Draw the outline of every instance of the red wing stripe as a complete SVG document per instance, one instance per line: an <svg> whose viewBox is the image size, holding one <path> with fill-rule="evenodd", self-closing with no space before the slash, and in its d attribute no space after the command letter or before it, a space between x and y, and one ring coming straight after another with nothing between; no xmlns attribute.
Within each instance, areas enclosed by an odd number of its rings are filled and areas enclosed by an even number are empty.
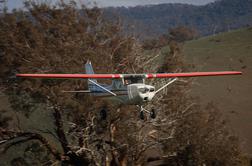
<svg viewBox="0 0 252 166"><path fill-rule="evenodd" d="M215 76L232 75L241 75L242 73L243 72L235 71L224 71L222 72L200 72L184 73L165 73L155 74L157 75L153 74L148 74L148 78L166 78L183 77L192 77L209 76Z"/></svg>
<svg viewBox="0 0 252 166"><path fill-rule="evenodd" d="M100 79L111 78L120 78L120 75L118 74L18 74L15 76L20 77L24 77L41 78L79 78L88 79L95 78L99 79L100 77Z"/></svg>
<svg viewBox="0 0 252 166"><path fill-rule="evenodd" d="M223 71L221 72L202 72L182 73L167 73L147 74L126 74L126 76L136 76L148 78L165 78L184 77L192 77L209 76L213 76L232 75L241 75L242 73L243 72L235 71ZM90 79L94 78L95 79L119 79L125 77L125 74L16 74L17 77L23 77L42 78L65 78L63 79L71 78L75 78Z"/></svg>

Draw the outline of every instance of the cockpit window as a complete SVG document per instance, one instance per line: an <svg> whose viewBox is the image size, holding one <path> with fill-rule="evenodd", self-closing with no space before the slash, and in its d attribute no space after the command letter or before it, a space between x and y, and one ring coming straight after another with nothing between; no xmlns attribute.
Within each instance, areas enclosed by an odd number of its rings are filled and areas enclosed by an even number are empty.
<svg viewBox="0 0 252 166"><path fill-rule="evenodd" d="M124 82L126 86L127 85L131 84L131 80L127 80L127 78Z"/></svg>
<svg viewBox="0 0 252 166"><path fill-rule="evenodd" d="M143 79L141 78L125 78L124 81L125 84L127 85L135 83L143 83Z"/></svg>
<svg viewBox="0 0 252 166"><path fill-rule="evenodd" d="M150 88L150 92L154 92L156 90L154 88Z"/></svg>
<svg viewBox="0 0 252 166"><path fill-rule="evenodd" d="M147 88L139 88L139 90L138 88L139 92L144 93L146 93L150 90Z"/></svg>

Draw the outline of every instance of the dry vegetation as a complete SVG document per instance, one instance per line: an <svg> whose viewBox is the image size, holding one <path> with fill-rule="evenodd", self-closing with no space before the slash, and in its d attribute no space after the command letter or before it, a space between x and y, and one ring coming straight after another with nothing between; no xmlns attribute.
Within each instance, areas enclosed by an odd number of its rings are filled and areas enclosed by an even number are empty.
<svg viewBox="0 0 252 166"><path fill-rule="evenodd" d="M181 80L167 92L157 97L155 101L147 106L147 108L159 108L158 118L154 120L147 119L142 121L137 117L138 113L135 107L117 107L86 95L76 95L61 93L61 90L67 90L71 88L82 89L86 88L86 82L81 80L26 80L14 78L15 73L83 73L83 65L87 60L91 60L99 73L115 72L119 73L136 72L154 72L158 71L167 72L184 71L184 65L178 48L171 45L171 52L167 54L165 62L162 66L155 68L150 64L141 67L141 61L148 61L148 57L141 54L142 48L133 37L123 35L119 22L107 22L102 16L102 12L99 8L88 9L84 6L79 11L73 2L69 4L63 3L56 7L50 7L44 4L37 5L33 3L26 4L28 11L24 12L20 11L3 15L0 19L0 56L1 64L0 68L1 82L1 87L8 96L14 110L26 113L29 117L29 112L41 103L46 105L46 111L52 112L55 126L55 135L62 148L57 148L45 137L41 135L41 131L35 132L24 131L17 127L5 125L11 119L1 116L0 137L1 155L5 155L6 151L14 145L22 144L28 141L37 140L41 145L45 146L52 159L47 164L59 163L71 165L146 165L148 159L146 153L156 150L161 154L157 158L171 165L241 165L241 155L237 138L229 134L224 122L220 117L219 111L211 104L206 108L201 108L187 93L190 87L190 80ZM110 110L107 120L102 120L99 114L100 109L105 107ZM65 126L64 117L72 123L68 130ZM14 164L22 164L23 159L15 159ZM160 85L161 81L154 80L151 84Z"/></svg>

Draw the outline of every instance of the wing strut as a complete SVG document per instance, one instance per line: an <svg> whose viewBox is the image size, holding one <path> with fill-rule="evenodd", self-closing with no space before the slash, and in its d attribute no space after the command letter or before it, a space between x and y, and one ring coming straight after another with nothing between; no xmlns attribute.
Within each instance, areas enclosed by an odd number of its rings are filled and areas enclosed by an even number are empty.
<svg viewBox="0 0 252 166"><path fill-rule="evenodd" d="M177 78L172 79L170 82L169 82L160 88L155 92L156 94L171 84L177 80Z"/></svg>
<svg viewBox="0 0 252 166"><path fill-rule="evenodd" d="M107 92L115 96L118 96L116 94L104 87L100 85L94 81L90 79L88 79L88 81L94 84Z"/></svg>

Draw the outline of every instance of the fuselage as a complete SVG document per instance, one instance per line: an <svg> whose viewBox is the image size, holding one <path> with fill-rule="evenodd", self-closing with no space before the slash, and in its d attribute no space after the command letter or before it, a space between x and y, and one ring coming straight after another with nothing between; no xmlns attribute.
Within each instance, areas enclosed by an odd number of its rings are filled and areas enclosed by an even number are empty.
<svg viewBox="0 0 252 166"><path fill-rule="evenodd" d="M128 98L128 103L131 104L136 105L140 104L140 105L146 102L151 101L155 94L155 88L154 86L138 83L134 84L131 84L127 86Z"/></svg>
<svg viewBox="0 0 252 166"><path fill-rule="evenodd" d="M120 104L133 105L142 105L147 102L151 101L155 94L155 87L150 85L147 85L143 83L134 83L127 85L119 86L119 88L115 88L112 86L107 86L107 90L108 89L116 94L116 96L113 96L110 94L101 89L96 89L96 92L92 94L95 96L103 97L107 99L111 100Z"/></svg>

